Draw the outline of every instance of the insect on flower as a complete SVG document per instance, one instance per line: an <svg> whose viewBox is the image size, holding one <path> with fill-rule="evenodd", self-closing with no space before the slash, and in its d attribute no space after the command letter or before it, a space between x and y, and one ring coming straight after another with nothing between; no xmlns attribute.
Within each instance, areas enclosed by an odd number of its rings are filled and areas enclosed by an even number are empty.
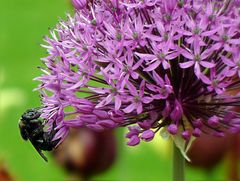
<svg viewBox="0 0 240 181"><path fill-rule="evenodd" d="M45 161L48 161L46 156L42 153L42 150L45 150L50 151L57 145L58 141L52 141L53 137L54 136L56 132L54 129L54 124L50 132L51 133L44 132L44 127L43 123L39 118L41 114L41 113L38 108L32 108L34 109L29 109L23 113L23 114L19 122L19 127L21 135L24 140L29 140L40 155Z"/></svg>

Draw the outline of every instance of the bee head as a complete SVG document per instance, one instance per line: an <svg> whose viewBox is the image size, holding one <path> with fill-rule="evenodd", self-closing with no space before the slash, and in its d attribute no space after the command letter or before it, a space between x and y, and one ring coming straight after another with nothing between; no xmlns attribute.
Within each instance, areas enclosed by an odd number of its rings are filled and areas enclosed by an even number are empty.
<svg viewBox="0 0 240 181"><path fill-rule="evenodd" d="M22 121L26 123L28 121L35 120L33 119L38 119L40 117L41 113L38 108L31 108L33 109L29 109L23 113L22 117Z"/></svg>

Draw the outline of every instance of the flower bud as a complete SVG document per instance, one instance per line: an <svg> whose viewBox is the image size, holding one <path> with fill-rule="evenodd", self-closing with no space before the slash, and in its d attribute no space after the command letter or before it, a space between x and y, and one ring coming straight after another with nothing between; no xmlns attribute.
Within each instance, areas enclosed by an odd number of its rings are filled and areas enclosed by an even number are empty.
<svg viewBox="0 0 240 181"><path fill-rule="evenodd" d="M196 137L199 137L201 134L202 133L200 129L199 128L195 128L193 131L192 135Z"/></svg>
<svg viewBox="0 0 240 181"><path fill-rule="evenodd" d="M168 126L168 132L173 135L176 135L178 130L178 129L177 125L173 124L172 124Z"/></svg>
<svg viewBox="0 0 240 181"><path fill-rule="evenodd" d="M140 138L136 135L132 135L134 136L130 137L130 139L127 143L127 145L132 146L138 145L140 142Z"/></svg>
<svg viewBox="0 0 240 181"><path fill-rule="evenodd" d="M233 141L233 139L232 141L233 135L226 135L225 137L221 138L204 134L203 134L193 142L191 147L188 153L188 155L191 161L191 165L194 166L201 167L206 169L210 169L217 165L222 159L223 157L232 145Z"/></svg>
<svg viewBox="0 0 240 181"><path fill-rule="evenodd" d="M208 123L209 125L213 126L217 126L219 122L219 118L216 116L211 116L213 117L209 118Z"/></svg>
<svg viewBox="0 0 240 181"><path fill-rule="evenodd" d="M89 129L83 128L79 130L71 130L68 137L66 139L54 152L54 157L58 163L70 172L81 176L85 178L88 178L97 173L103 172L109 168L115 160L117 152L116 151L116 140L113 131L96 132Z"/></svg>
<svg viewBox="0 0 240 181"><path fill-rule="evenodd" d="M190 134L188 130L186 130L182 132L182 138L186 139L184 140L189 140L191 135Z"/></svg>
<svg viewBox="0 0 240 181"><path fill-rule="evenodd" d="M147 130L143 132L141 136L141 138L145 141L151 141L154 137L155 133L151 130Z"/></svg>

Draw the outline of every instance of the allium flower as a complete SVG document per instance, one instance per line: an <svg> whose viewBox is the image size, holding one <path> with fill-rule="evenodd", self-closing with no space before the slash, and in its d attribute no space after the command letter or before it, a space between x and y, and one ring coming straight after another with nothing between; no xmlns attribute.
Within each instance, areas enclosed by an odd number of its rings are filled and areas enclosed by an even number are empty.
<svg viewBox="0 0 240 181"><path fill-rule="evenodd" d="M128 126L129 130L126 136L129 140L128 145L136 145L142 141L150 141L160 129L166 130L173 136L180 136L188 142L190 138L200 136L202 132L219 136L223 136L225 132L238 130L240 126L240 114L232 108L240 106L240 94L232 95L227 93L240 87L239 74L240 68L240 8L239 1L187 0L171 0L167 1L157 0L134 0L130 1L120 0L107 0L88 2L79 0L75 2L77 10L73 17L69 16L67 21L61 21L55 29L51 31L52 38L45 37L47 45L43 45L48 50L48 56L42 59L46 67L41 70L45 73L36 79L42 82L39 88L42 97L43 111L42 118L46 119L46 124L50 126L56 121L58 131L54 139L64 140L71 127L86 127L96 130L112 129L117 127Z"/></svg>

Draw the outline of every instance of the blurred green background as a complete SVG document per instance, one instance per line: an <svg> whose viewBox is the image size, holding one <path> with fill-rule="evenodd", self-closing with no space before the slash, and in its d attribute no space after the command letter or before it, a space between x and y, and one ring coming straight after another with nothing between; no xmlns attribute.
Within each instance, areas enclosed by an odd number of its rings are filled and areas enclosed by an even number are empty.
<svg viewBox="0 0 240 181"><path fill-rule="evenodd" d="M27 108L39 106L40 105L38 92L31 91L38 86L38 82L32 80L42 73L35 67L41 65L40 58L45 56L46 53L44 49L40 47L44 35L48 34L48 28L53 28L60 17L64 18L67 12L73 13L70 2L66 0L43 0L39 1L27 0L0 0L0 98L0 159L5 162L10 172L16 180L23 181L56 181L65 180L68 176L66 172L59 166L55 163L50 154L46 154L49 158L49 163L45 163L33 148L29 142L25 142L21 139L18 128L18 121L20 116ZM127 180L131 181L150 180L162 180L167 181L171 180L171 153L169 144L158 137L152 143L142 143L138 146L133 148L125 145L125 140L123 135L124 129L119 129L117 134L119 138L118 156L114 165L106 172L95 177L96 180ZM225 169L226 165L223 161L213 172L210 176L203 171L197 169L187 168L187 180L223 180L226 174Z"/></svg>

